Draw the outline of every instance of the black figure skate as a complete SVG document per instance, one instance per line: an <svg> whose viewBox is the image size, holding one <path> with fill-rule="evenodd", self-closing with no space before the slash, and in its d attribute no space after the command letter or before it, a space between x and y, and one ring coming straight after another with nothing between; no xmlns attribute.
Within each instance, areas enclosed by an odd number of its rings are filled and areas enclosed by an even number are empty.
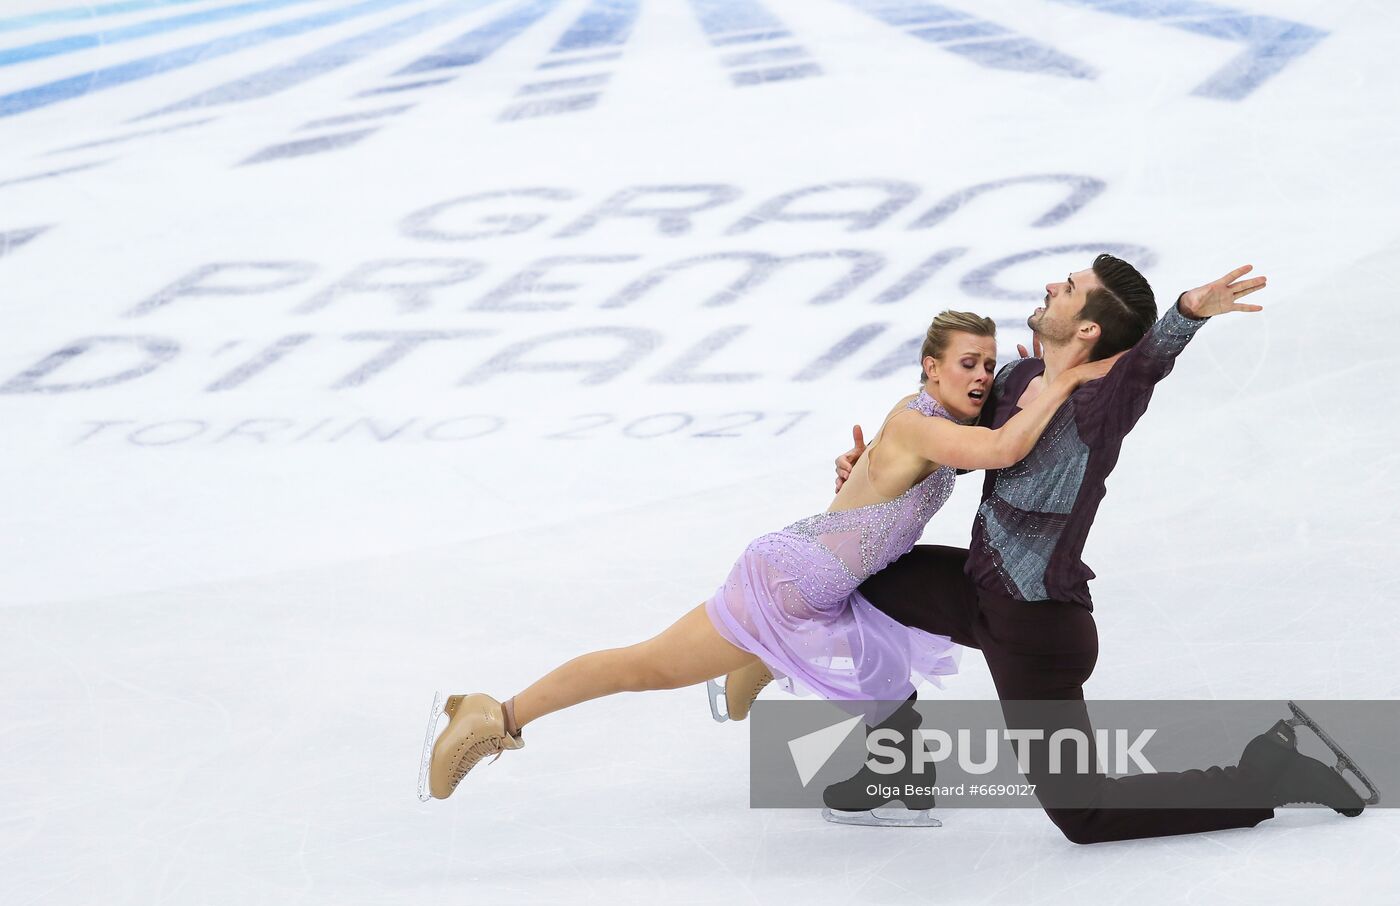
<svg viewBox="0 0 1400 906"><path fill-rule="evenodd" d="M1322 804L1350 818L1360 815L1366 805L1379 803L1379 793L1375 786L1347 753L1305 712L1291 700L1288 705L1294 715L1292 719L1278 721L1270 730L1251 741L1242 755L1239 766L1242 772L1266 791L1271 806L1294 804ZM1297 751L1297 726L1306 726L1335 753L1338 762L1332 768ZM1344 775L1350 770L1370 794L1364 800Z"/></svg>
<svg viewBox="0 0 1400 906"><path fill-rule="evenodd" d="M867 736L879 729L893 729L900 733L903 741L898 745L905 757L905 770L892 774L877 773L865 764L851 777L825 787L823 818L830 823L885 827L941 827L943 822L931 816L936 800L930 788L937 782L933 764L926 765L923 773L913 773L915 748L924 745L916 733L921 722L912 698L879 726L866 729ZM900 802L902 807L891 805Z"/></svg>

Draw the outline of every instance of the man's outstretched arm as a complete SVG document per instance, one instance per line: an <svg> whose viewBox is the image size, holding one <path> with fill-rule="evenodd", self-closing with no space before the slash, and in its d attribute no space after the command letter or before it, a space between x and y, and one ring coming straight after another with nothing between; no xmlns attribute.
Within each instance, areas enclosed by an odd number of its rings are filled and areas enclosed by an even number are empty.
<svg viewBox="0 0 1400 906"><path fill-rule="evenodd" d="M1208 318L1235 311L1258 312L1263 307L1239 300L1266 287L1266 277L1243 279L1253 265L1244 265L1233 270L1220 279L1183 293L1174 304L1122 358L1100 385L1091 413L1084 413L1091 424L1080 426L1084 432L1121 437L1128 432L1145 411L1155 384L1169 374L1177 356Z"/></svg>

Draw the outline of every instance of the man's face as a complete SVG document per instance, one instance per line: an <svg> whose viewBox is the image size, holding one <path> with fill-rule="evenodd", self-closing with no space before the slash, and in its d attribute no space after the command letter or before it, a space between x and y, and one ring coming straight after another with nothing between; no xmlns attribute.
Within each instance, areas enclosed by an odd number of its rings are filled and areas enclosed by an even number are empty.
<svg viewBox="0 0 1400 906"><path fill-rule="evenodd" d="M1039 336L1042 342L1065 343L1074 337L1078 326L1077 316L1084 306L1086 294L1092 289L1103 286L1091 269L1069 274L1065 281L1046 284L1045 306L1036 309L1026 322L1029 328Z"/></svg>

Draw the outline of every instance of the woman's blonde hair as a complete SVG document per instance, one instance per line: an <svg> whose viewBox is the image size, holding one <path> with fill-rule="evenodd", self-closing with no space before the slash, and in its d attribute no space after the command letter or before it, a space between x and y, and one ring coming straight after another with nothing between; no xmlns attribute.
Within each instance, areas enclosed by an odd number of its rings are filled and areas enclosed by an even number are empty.
<svg viewBox="0 0 1400 906"><path fill-rule="evenodd" d="M919 379L921 384L928 379L922 365L924 357L941 358L948 346L953 332L963 332L978 336L996 338L996 326L994 320L969 312L947 310L938 314L928 328L920 353L921 374Z"/></svg>

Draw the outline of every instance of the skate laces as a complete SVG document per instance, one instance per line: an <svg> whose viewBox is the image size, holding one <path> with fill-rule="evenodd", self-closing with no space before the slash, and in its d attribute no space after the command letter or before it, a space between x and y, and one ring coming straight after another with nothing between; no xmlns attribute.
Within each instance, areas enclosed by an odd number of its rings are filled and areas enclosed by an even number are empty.
<svg viewBox="0 0 1400 906"><path fill-rule="evenodd" d="M456 764L452 769L452 784L461 783L462 779L488 755L497 756L487 763L494 763L505 750L500 737L490 737L485 739L479 739L468 746L456 760Z"/></svg>
<svg viewBox="0 0 1400 906"><path fill-rule="evenodd" d="M459 757L453 771L454 782L458 782L488 755L493 756L490 763L494 763L506 749L503 743L504 737L498 736L483 738L467 746Z"/></svg>
<svg viewBox="0 0 1400 906"><path fill-rule="evenodd" d="M771 683L773 678L770 673L770 675L756 684L749 698L749 705L752 705L766 686Z"/></svg>

